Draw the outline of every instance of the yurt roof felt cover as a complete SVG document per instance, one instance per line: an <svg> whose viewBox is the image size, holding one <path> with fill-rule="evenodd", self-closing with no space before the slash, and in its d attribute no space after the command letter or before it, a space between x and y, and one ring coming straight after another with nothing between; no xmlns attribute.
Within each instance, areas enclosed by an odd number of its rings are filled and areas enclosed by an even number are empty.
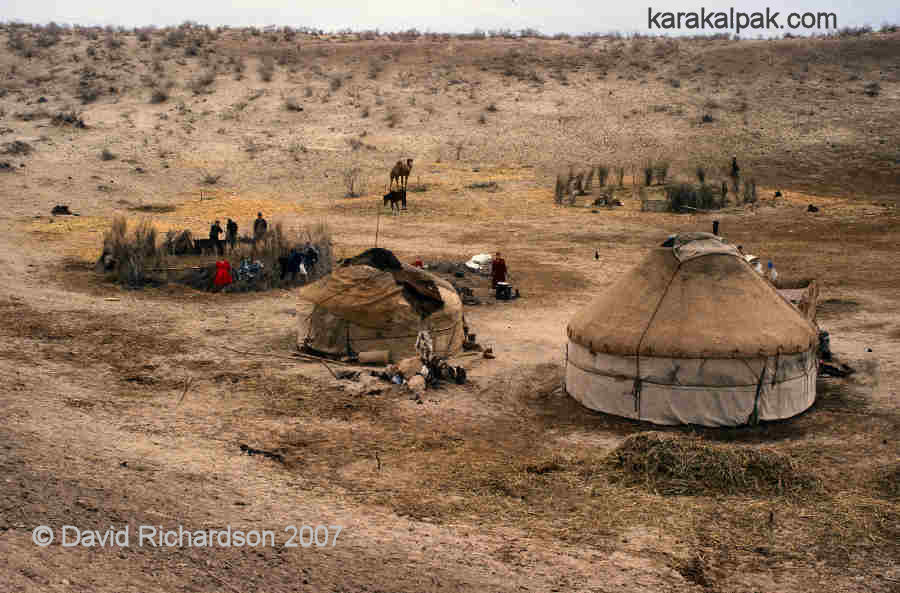
<svg viewBox="0 0 900 593"><path fill-rule="evenodd" d="M567 332L570 339L593 352L627 356L661 356L677 358L737 358L806 352L816 343L817 331L813 324L803 316L743 259L735 247L706 232L677 235L665 243L672 246L657 248L590 305L575 315L569 324Z"/></svg>

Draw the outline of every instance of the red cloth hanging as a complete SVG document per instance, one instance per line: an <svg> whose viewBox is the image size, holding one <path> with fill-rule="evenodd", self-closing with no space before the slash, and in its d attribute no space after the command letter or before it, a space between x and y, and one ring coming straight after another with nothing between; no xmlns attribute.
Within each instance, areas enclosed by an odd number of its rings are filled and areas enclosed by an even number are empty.
<svg viewBox="0 0 900 593"><path fill-rule="evenodd" d="M231 268L230 263L226 260L216 261L217 272L214 281L215 288L221 288L232 283L233 281L231 274Z"/></svg>

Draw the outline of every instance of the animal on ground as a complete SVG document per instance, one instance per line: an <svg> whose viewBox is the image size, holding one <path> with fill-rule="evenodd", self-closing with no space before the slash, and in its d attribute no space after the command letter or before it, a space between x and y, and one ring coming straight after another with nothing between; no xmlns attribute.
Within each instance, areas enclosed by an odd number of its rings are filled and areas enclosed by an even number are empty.
<svg viewBox="0 0 900 593"><path fill-rule="evenodd" d="M391 190L388 194L384 195L383 204L385 206L390 203L392 212L406 209L406 189L401 190Z"/></svg>
<svg viewBox="0 0 900 593"><path fill-rule="evenodd" d="M399 159L390 172L390 177L389 192L393 187L394 181L396 180L401 189L405 190L407 185L409 176L413 165L413 159L407 158L405 163Z"/></svg>

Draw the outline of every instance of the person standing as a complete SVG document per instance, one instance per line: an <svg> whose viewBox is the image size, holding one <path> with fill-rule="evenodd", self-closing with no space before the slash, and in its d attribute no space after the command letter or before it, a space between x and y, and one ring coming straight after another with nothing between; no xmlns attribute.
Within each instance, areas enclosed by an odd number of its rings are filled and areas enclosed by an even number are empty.
<svg viewBox="0 0 900 593"><path fill-rule="evenodd" d="M303 262L307 274L311 274L318 260L318 250L308 241L306 241L303 252Z"/></svg>
<svg viewBox="0 0 900 593"><path fill-rule="evenodd" d="M506 261L501 257L501 253L498 251L493 259L491 263L492 288L496 288L497 284L506 281L507 271Z"/></svg>
<svg viewBox="0 0 900 593"><path fill-rule="evenodd" d="M226 224L226 240L230 247L230 251L233 252L236 247L237 238L238 234L238 226L236 222L229 218Z"/></svg>
<svg viewBox="0 0 900 593"><path fill-rule="evenodd" d="M209 234L209 238L215 247L217 252L220 256L224 254L224 247L223 243L219 238L223 231L219 220L216 220L211 226Z"/></svg>
<svg viewBox="0 0 900 593"><path fill-rule="evenodd" d="M263 217L262 213L258 211L258 216L254 223L253 227L254 233L254 237L255 241L259 241L264 238L268 228L267 221Z"/></svg>

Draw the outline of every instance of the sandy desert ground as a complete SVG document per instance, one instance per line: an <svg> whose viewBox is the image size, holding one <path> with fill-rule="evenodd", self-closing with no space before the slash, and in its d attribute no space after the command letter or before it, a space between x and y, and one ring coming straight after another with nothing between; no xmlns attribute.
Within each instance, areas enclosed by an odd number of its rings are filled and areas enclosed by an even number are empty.
<svg viewBox="0 0 900 593"><path fill-rule="evenodd" d="M0 196L0 394L0 589L7 591L343 591L531 591L900 592L900 363L900 212L900 33L884 32L824 39L763 40L362 38L187 29L151 31L52 31L6 26L0 33L0 153ZM664 428L727 447L757 448L787 455L820 486L786 493L695 491L677 496L618 476L604 460L627 436L659 428L586 411L564 393L561 381L567 319L671 232L710 229L715 218L724 237L773 262L784 277L816 277L821 285L819 324L832 335L832 350L860 371L846 380L821 379L816 405L795 419L736 429ZM309 311L292 290L217 295L170 284L131 291L94 274L103 235L116 215L203 235L212 219L234 217L244 230L258 211L290 228L327 223L340 258L371 247L379 223L379 243L405 260L462 261L477 253L503 251L523 299L466 307L466 318L497 359L465 358L470 382L430 391L420 405L398 386L362 395L318 365L293 359L298 317ZM671 179L691 180L700 165L712 180L724 179L732 155L758 184L759 203L716 213L643 213L630 176L648 160L669 162ZM38 525L102 530L153 524L165 528L275 530L280 545L257 547L36 546L31 531ZM556 173L596 164L627 169L622 207L611 210L553 204ZM408 214L378 213L391 164L414 157ZM285 548L287 525L342 525L334 547ZM285 463L242 454L240 444L281 453ZM55 204L68 204L78 217L49 216ZM86 128L53 117L74 113ZM359 197L345 197L352 177Z"/></svg>

